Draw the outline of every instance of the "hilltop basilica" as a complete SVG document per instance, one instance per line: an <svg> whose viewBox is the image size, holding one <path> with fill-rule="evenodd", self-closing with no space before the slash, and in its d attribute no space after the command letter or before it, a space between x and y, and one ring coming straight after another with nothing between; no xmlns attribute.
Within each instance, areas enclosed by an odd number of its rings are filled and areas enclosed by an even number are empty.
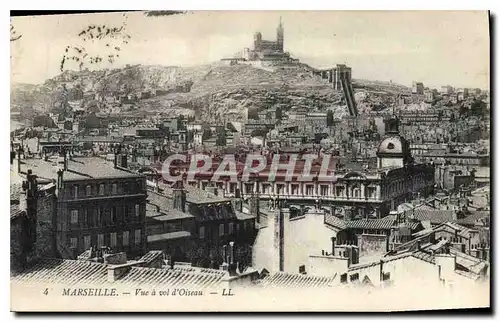
<svg viewBox="0 0 500 322"><path fill-rule="evenodd" d="M291 57L289 53L284 51L284 31L283 24L280 17L280 21L276 31L277 35L276 41L266 40L262 39L262 33L257 31L254 35L253 49L248 48L244 48L243 52L231 58L224 58L220 60L227 65L242 64L247 64L261 66L269 66L287 64L295 64L300 61Z"/></svg>

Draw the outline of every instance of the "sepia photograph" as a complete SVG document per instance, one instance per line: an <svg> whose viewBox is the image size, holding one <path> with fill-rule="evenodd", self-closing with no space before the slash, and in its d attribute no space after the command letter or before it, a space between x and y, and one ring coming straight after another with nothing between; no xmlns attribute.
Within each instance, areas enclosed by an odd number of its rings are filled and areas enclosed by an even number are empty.
<svg viewBox="0 0 500 322"><path fill-rule="evenodd" d="M484 11L171 11L166 10L14 15L10 16L10 311L17 312L390 312L490 308L491 235L490 160L490 12Z"/></svg>

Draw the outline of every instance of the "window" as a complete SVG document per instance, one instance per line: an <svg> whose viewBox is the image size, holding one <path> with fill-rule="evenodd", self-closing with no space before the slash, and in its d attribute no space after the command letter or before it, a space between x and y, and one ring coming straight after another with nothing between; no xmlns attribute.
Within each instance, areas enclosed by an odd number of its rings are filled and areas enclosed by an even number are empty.
<svg viewBox="0 0 500 322"><path fill-rule="evenodd" d="M136 217L140 215L140 205L136 204L135 207L135 215Z"/></svg>
<svg viewBox="0 0 500 322"><path fill-rule="evenodd" d="M126 223L128 221L129 213L128 211L129 209L127 205L124 205L123 208L123 219Z"/></svg>
<svg viewBox="0 0 500 322"><path fill-rule="evenodd" d="M392 143L388 143L387 148L387 149L391 150L395 148L394 144Z"/></svg>
<svg viewBox="0 0 500 322"><path fill-rule="evenodd" d="M86 188L86 196L91 196L92 192L90 191L92 190L90 185L87 185Z"/></svg>
<svg viewBox="0 0 500 322"><path fill-rule="evenodd" d="M224 224L220 224L219 227L219 236L223 236L225 232L224 229Z"/></svg>
<svg viewBox="0 0 500 322"><path fill-rule="evenodd" d="M141 243L141 231L142 230L139 229L135 230L135 243L136 245L140 245Z"/></svg>
<svg viewBox="0 0 500 322"><path fill-rule="evenodd" d="M305 274L306 272L305 265L301 265L300 267L299 265L299 273L301 274Z"/></svg>
<svg viewBox="0 0 500 322"><path fill-rule="evenodd" d="M91 245L91 236L89 235L85 236L84 237L84 249L86 250L90 249Z"/></svg>
<svg viewBox="0 0 500 322"><path fill-rule="evenodd" d="M229 235L233 234L233 223L229 223L228 226L228 234L231 234Z"/></svg>
<svg viewBox="0 0 500 322"><path fill-rule="evenodd" d="M77 238L72 238L74 237L70 238L70 248L75 249L77 248Z"/></svg>
<svg viewBox="0 0 500 322"><path fill-rule="evenodd" d="M320 188L320 192L321 196L325 196L328 195L328 186L326 185L321 185Z"/></svg>
<svg viewBox="0 0 500 322"><path fill-rule="evenodd" d="M90 227L91 225L91 211L87 210L89 209L85 209L83 210L84 214L84 219L85 225L86 227Z"/></svg>
<svg viewBox="0 0 500 322"><path fill-rule="evenodd" d="M112 224L116 223L117 214L116 207L112 207L111 210L111 222Z"/></svg>
<svg viewBox="0 0 500 322"><path fill-rule="evenodd" d="M230 183L230 193L234 193L236 192L236 188L237 184L235 183Z"/></svg>
<svg viewBox="0 0 500 322"><path fill-rule="evenodd" d="M312 185L307 185L306 188L306 195L310 196L313 195L314 195L314 186Z"/></svg>
<svg viewBox="0 0 500 322"><path fill-rule="evenodd" d="M98 234L97 242L98 246L99 247L103 247L104 245L104 235L102 234Z"/></svg>
<svg viewBox="0 0 500 322"><path fill-rule="evenodd" d="M78 197L78 186L74 186L73 189L73 194L75 199L79 198Z"/></svg>
<svg viewBox="0 0 500 322"><path fill-rule="evenodd" d="M376 189L373 187L368 187L367 190L368 198L375 198L375 193Z"/></svg>
<svg viewBox="0 0 500 322"><path fill-rule="evenodd" d="M277 184L277 194L283 194L284 192L284 185L282 184Z"/></svg>
<svg viewBox="0 0 500 322"><path fill-rule="evenodd" d="M117 241L117 234L115 233L111 233L110 236L110 247L116 247Z"/></svg>
<svg viewBox="0 0 500 322"><path fill-rule="evenodd" d="M350 278L351 282L359 280L359 274L357 273L353 274L350 276Z"/></svg>
<svg viewBox="0 0 500 322"><path fill-rule="evenodd" d="M102 195L100 196L104 195L104 184L100 184L99 187L99 195Z"/></svg>
<svg viewBox="0 0 500 322"><path fill-rule="evenodd" d="M299 194L299 186L294 184L292 184L291 187L291 194L294 195Z"/></svg>
<svg viewBox="0 0 500 322"><path fill-rule="evenodd" d="M199 237L200 239L204 239L205 237L205 227L201 226L203 227L199 227Z"/></svg>
<svg viewBox="0 0 500 322"><path fill-rule="evenodd" d="M78 222L78 210L72 210L71 213L71 217L70 219L72 224L77 224Z"/></svg>
<svg viewBox="0 0 500 322"><path fill-rule="evenodd" d="M103 225L103 212L104 212L102 208L103 207L99 207L97 210L97 225Z"/></svg>
<svg viewBox="0 0 500 322"><path fill-rule="evenodd" d="M129 233L128 231L124 231L123 234L123 246L128 246L129 244Z"/></svg>
<svg viewBox="0 0 500 322"><path fill-rule="evenodd" d="M114 183L112 185L112 194L117 194L117 185L118 184Z"/></svg>

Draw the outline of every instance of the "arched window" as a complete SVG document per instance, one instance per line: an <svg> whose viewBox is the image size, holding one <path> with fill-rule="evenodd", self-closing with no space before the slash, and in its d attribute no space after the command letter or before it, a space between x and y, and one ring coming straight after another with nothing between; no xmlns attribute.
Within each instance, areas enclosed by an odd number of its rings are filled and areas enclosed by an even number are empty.
<svg viewBox="0 0 500 322"><path fill-rule="evenodd" d="M394 145L391 141L389 144L388 142L387 149L393 150L392 149L396 148L395 147Z"/></svg>

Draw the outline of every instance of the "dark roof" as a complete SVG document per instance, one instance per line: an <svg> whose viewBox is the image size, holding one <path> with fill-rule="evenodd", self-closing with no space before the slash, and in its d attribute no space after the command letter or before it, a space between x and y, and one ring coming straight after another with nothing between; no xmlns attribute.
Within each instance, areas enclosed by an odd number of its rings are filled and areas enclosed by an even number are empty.
<svg viewBox="0 0 500 322"><path fill-rule="evenodd" d="M164 233L160 234L150 235L147 236L147 241L150 242L154 242L182 238L186 238L191 237L191 233L187 231L178 231L176 232Z"/></svg>
<svg viewBox="0 0 500 322"><path fill-rule="evenodd" d="M92 157L88 158L74 158L74 160L68 160L68 171L64 171L63 180L74 180L94 178L113 178L142 177L142 175L115 168L112 163L97 157ZM21 170L26 171L29 169L33 170L33 173L39 177L49 179L57 179L57 172L61 165L39 159L24 159Z"/></svg>
<svg viewBox="0 0 500 322"><path fill-rule="evenodd" d="M263 287L282 288L307 288L311 287L316 288L325 287L329 287L333 286L336 276L330 277L321 277L311 276L300 274L293 274L281 272L279 272L272 274L268 275L257 283Z"/></svg>
<svg viewBox="0 0 500 322"><path fill-rule="evenodd" d="M147 216L156 220L166 221L173 220L188 218L193 218L194 216L187 212L185 212L173 208L173 201L172 197L169 197L160 193L148 191L147 201L149 205L157 206L160 208L159 212L151 210L147 208Z"/></svg>
<svg viewBox="0 0 500 322"><path fill-rule="evenodd" d="M453 210L436 210L418 209L413 210L405 211L405 215L407 218L411 218L412 216L416 219L422 221L429 221L433 224L439 224L447 222L457 222L456 212Z"/></svg>
<svg viewBox="0 0 500 322"><path fill-rule="evenodd" d="M10 206L10 216L11 220L15 219L16 218L25 214L26 214L26 211L21 209L19 209L19 205L17 204L15 204Z"/></svg>

